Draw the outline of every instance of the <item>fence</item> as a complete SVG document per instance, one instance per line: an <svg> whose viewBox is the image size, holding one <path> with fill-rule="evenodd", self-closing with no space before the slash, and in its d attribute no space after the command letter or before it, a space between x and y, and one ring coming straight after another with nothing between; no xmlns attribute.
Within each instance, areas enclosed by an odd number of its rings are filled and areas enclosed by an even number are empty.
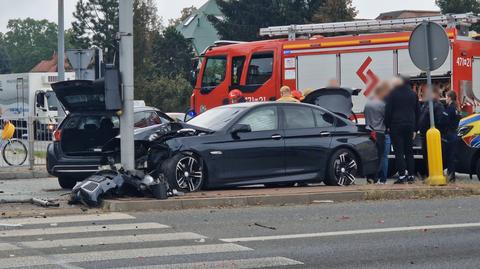
<svg viewBox="0 0 480 269"><path fill-rule="evenodd" d="M3 167L20 166L32 169L36 166L46 166L47 149L49 144L53 143L53 134L59 123L59 119L55 117L18 117L7 119L16 126L15 131L11 140L5 141L1 141L1 145L0 168ZM3 127L5 123L5 119L0 121L0 131L3 131Z"/></svg>

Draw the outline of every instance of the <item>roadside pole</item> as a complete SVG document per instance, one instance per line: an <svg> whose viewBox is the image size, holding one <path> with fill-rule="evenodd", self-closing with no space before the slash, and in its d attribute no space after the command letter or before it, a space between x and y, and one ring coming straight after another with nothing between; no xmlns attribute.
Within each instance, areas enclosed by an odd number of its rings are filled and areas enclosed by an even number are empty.
<svg viewBox="0 0 480 269"><path fill-rule="evenodd" d="M435 128L434 113L433 94L431 72L437 69L443 65L448 57L450 46L450 42L446 33L442 26L435 23L424 21L412 32L409 44L409 51L411 59L418 68L426 72L427 76L427 87L429 103L430 128L426 134L427 143L428 163L429 174L428 183L433 186L438 186L447 185L446 179L443 173L442 148L441 141L441 134L439 130Z"/></svg>
<svg viewBox="0 0 480 269"><path fill-rule="evenodd" d="M129 171L134 170L134 148L133 107L134 95L133 50L133 0L123 0L119 2L119 26L120 48L119 52L120 68L122 82L123 98L123 108L120 120L121 150L121 161L124 168Z"/></svg>
<svg viewBox="0 0 480 269"><path fill-rule="evenodd" d="M57 40L58 47L57 51L58 61L57 65L58 77L57 81L64 81L65 79L65 68L64 64L65 62L64 29L64 0L58 0L58 42ZM65 117L65 112L60 106L57 112L58 112L58 117L62 119Z"/></svg>

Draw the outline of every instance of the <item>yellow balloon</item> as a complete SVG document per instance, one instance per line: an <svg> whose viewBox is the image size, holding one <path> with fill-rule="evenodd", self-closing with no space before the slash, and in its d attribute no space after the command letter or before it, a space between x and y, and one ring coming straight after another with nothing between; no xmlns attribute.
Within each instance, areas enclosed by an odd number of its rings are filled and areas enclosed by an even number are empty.
<svg viewBox="0 0 480 269"><path fill-rule="evenodd" d="M14 134L15 130L15 126L11 123L9 122L5 124L4 127L2 134L2 140L7 140L12 138Z"/></svg>

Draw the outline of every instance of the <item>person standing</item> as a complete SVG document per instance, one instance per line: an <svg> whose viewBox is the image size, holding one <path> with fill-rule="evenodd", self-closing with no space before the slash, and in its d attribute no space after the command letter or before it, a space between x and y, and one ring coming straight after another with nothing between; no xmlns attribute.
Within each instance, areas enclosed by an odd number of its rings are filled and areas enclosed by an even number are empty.
<svg viewBox="0 0 480 269"><path fill-rule="evenodd" d="M294 98L291 91L290 87L286 86L282 86L284 87L281 87L280 92L281 98L280 98L276 101L283 102L290 102L299 103L300 101Z"/></svg>
<svg viewBox="0 0 480 269"><path fill-rule="evenodd" d="M447 116L447 121L445 131L445 141L446 139L445 148L445 162L447 167L447 171L448 179L451 183L456 181L455 171L456 153L457 144L459 140L457 133L457 130L461 116L461 112L457 103L457 95L454 91L450 91L446 93L446 107L445 112Z"/></svg>
<svg viewBox="0 0 480 269"><path fill-rule="evenodd" d="M385 123L387 130L390 134L394 150L399 177L395 184L413 183L415 179L414 172L413 141L417 131L419 111L419 103L416 94L411 88L407 79L402 78L398 78L393 81L394 89L388 97L386 101L385 116Z"/></svg>
<svg viewBox="0 0 480 269"><path fill-rule="evenodd" d="M390 83L385 81L380 84L375 90L374 95L367 101L364 112L367 128L371 131L375 133L375 144L377 149L378 163L378 167L377 174L373 176L373 179L366 179L370 183L386 184L388 169L388 156L390 145L388 134L386 134L385 119L385 99L390 90Z"/></svg>

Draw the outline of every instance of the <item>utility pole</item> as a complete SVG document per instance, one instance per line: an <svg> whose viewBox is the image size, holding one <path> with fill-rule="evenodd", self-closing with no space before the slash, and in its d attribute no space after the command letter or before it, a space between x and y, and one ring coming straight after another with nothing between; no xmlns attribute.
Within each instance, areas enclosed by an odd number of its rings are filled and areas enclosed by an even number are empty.
<svg viewBox="0 0 480 269"><path fill-rule="evenodd" d="M120 44L119 57L123 94L123 108L120 120L121 150L121 161L124 168L129 171L134 170L134 121L133 116L134 86L134 74L133 69L134 65L133 50L133 0L121 0L119 3L119 30Z"/></svg>
<svg viewBox="0 0 480 269"><path fill-rule="evenodd" d="M58 38L57 45L58 45L57 54L58 63L57 64L58 77L57 81L64 81L65 79L65 68L64 64L65 62L65 58L64 25L64 0L58 0L58 31L57 40ZM58 115L61 119L65 117L65 113L61 107L59 107L58 110Z"/></svg>

